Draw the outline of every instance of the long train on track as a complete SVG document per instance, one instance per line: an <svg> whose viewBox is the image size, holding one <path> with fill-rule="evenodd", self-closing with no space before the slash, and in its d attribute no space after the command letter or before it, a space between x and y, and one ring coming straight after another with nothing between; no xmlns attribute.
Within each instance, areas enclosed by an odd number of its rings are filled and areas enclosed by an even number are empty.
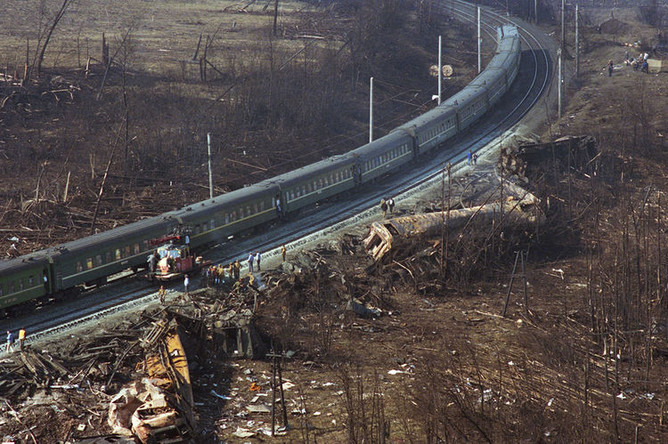
<svg viewBox="0 0 668 444"><path fill-rule="evenodd" d="M5 261L0 261L0 309L71 290L86 285L105 283L108 277L130 268L136 269L145 267L147 257L154 249L150 241L160 237L180 226L190 227L190 248L197 250L254 227L291 214L325 199L348 192L388 173L393 172L425 155L469 127L498 102L517 76L520 57L520 39L517 27L506 25L497 30L497 49L495 55L484 70L465 88L428 112L396 128L385 136L345 154L332 157L244 188L153 217L74 241Z"/></svg>

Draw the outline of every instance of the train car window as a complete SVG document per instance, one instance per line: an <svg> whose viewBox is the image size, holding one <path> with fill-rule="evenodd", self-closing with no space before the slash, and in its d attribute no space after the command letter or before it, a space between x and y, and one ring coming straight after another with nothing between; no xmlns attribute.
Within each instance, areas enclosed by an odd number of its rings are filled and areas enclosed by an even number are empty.
<svg viewBox="0 0 668 444"><path fill-rule="evenodd" d="M202 226L202 232L204 232L208 231L208 225L207 223L203 223Z"/></svg>
<svg viewBox="0 0 668 444"><path fill-rule="evenodd" d="M213 229L214 229L216 225L215 223L215 219L212 218L210 221L210 228Z"/></svg>
<svg viewBox="0 0 668 444"><path fill-rule="evenodd" d="M81 272L83 270L83 266L82 266L81 262L77 262L76 266L76 270L77 272Z"/></svg>
<svg viewBox="0 0 668 444"><path fill-rule="evenodd" d="M129 245L124 247L124 257L129 257L131 253L131 249Z"/></svg>
<svg viewBox="0 0 668 444"><path fill-rule="evenodd" d="M236 221L237 217L236 212L236 210L231 213L231 219L232 221Z"/></svg>
<svg viewBox="0 0 668 444"><path fill-rule="evenodd" d="M31 276L28 278L29 286L31 286L31 288L34 284L34 278L35 277Z"/></svg>
<svg viewBox="0 0 668 444"><path fill-rule="evenodd" d="M15 292L16 290L15 283L13 280L9 285L9 292L10 294Z"/></svg>
<svg viewBox="0 0 668 444"><path fill-rule="evenodd" d="M145 241L142 241L143 250L146 251L150 250L149 249L149 241L147 240L143 240Z"/></svg>
<svg viewBox="0 0 668 444"><path fill-rule="evenodd" d="M96 255L96 266L101 266L103 264L102 260L102 256L100 255Z"/></svg>
<svg viewBox="0 0 668 444"><path fill-rule="evenodd" d="M140 247L139 243L135 243L134 246L134 254L139 254L141 250L140 251Z"/></svg>
<svg viewBox="0 0 668 444"><path fill-rule="evenodd" d="M306 188L305 184L303 187L302 185L302 194L304 194L305 195L307 191Z"/></svg>
<svg viewBox="0 0 668 444"><path fill-rule="evenodd" d="M2 297L4 295L4 291L2 286L0 286L0 297Z"/></svg>
<svg viewBox="0 0 668 444"><path fill-rule="evenodd" d="M93 267L93 259L91 258L87 258L86 261L86 268L88 269L92 269Z"/></svg>
<svg viewBox="0 0 668 444"><path fill-rule="evenodd" d="M121 251L120 249L116 249L115 252L115 258L116 260L120 260L121 258ZM81 271L80 269L79 271Z"/></svg>
<svg viewBox="0 0 668 444"><path fill-rule="evenodd" d="M105 254L106 262L108 263L112 261L112 253L109 251L108 250Z"/></svg>
<svg viewBox="0 0 668 444"><path fill-rule="evenodd" d="M24 290L24 282L22 278L18 280L19 285L19 289L20 291Z"/></svg>

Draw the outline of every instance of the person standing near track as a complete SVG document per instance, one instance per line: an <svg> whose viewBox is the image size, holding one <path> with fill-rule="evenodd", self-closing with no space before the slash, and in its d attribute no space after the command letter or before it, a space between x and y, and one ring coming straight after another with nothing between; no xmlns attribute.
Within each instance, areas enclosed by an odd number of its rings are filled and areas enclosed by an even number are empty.
<svg viewBox="0 0 668 444"><path fill-rule="evenodd" d="M261 271L261 264L260 266L261 260L261 255L259 251L255 253L255 260L257 264L257 270L258 272Z"/></svg>
<svg viewBox="0 0 668 444"><path fill-rule="evenodd" d="M249 273L253 273L254 269L253 265L254 263L254 259L255 259L253 254L252 251L249 255L247 260Z"/></svg>
<svg viewBox="0 0 668 444"><path fill-rule="evenodd" d="M19 330L19 334L18 336L20 351L23 351L24 347L24 343L26 334L26 332L24 328L22 328Z"/></svg>
<svg viewBox="0 0 668 444"><path fill-rule="evenodd" d="M189 276L186 274L184 278L184 283L185 293L188 294L189 294Z"/></svg>
<svg viewBox="0 0 668 444"><path fill-rule="evenodd" d="M285 246L285 244L283 244L281 250L282 257L282 261L285 262L286 260L286 256L287 250Z"/></svg>
<svg viewBox="0 0 668 444"><path fill-rule="evenodd" d="M6 351L8 353L13 350L12 346L13 342L13 336L11 332L7 330L7 334Z"/></svg>

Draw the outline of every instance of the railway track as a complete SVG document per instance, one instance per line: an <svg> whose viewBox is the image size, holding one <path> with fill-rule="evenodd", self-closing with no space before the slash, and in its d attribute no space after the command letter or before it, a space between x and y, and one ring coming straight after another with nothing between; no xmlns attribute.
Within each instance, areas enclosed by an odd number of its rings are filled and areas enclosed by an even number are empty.
<svg viewBox="0 0 668 444"><path fill-rule="evenodd" d="M523 45L523 53L518 78L501 105L481 119L471 131L448 142L450 149L436 153L431 159L425 159L400 176L390 177L344 199L336 198L300 215L299 219L276 223L240 238L230 239L210 252L209 257L216 263L226 263L234 259L241 258L250 251L264 251L265 264L280 254L278 250L282 244L289 244L291 250L367 219L377 212L377 202L386 195L401 196L397 200L420 194L438 182L446 164L462 167L468 151L478 151L494 140L503 140L546 93L552 77L552 63L545 43L549 39L521 21L485 8L482 14L483 30L488 37L496 38L496 26L512 23L520 29ZM137 309L156 301L155 289L142 282L124 281L118 284L110 284L77 301L59 307L47 306L48 314L39 310L29 315L0 321L0 331L13 330L23 327L29 332L28 343L86 322L94 321L110 314L129 309ZM455 15L460 21L476 23L476 7L460 0L444 0L439 4L443 11Z"/></svg>

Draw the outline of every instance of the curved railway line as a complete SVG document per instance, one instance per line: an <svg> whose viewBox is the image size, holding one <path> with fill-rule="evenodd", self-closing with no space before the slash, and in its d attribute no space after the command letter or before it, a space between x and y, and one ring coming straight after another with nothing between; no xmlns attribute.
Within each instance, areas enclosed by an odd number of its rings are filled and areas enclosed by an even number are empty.
<svg viewBox="0 0 668 444"><path fill-rule="evenodd" d="M523 44L520 71L517 79L502 101L465 133L447 141L452 146L446 151L435 151L430 159L424 159L400 175L393 175L346 196L346 200L332 199L300 215L299 220L287 221L276 224L264 232L233 239L212 251L216 263L229 261L251 251L275 251L265 254L265 261L278 254L275 250L283 244L290 244L292 249L320 236L323 231L330 233L360 221L376 211L376 203L385 195L417 194L428 188L438 178L446 164L460 164L465 158L468 150L477 151L492 141L504 137L536 104L546 93L552 77L552 64L548 51L535 31L520 21L488 9L482 9L482 20L485 33L492 38L496 38L496 28L501 25L511 23L519 28ZM148 289L144 283L135 281L106 285L76 301L36 310L27 316L14 317L0 321L0 331L13 330L23 327L29 331L28 342L80 323L99 318L105 314L139 306L156 298L154 289ZM459 20L476 23L476 7L460 0L445 0L439 4L443 11L455 15Z"/></svg>

